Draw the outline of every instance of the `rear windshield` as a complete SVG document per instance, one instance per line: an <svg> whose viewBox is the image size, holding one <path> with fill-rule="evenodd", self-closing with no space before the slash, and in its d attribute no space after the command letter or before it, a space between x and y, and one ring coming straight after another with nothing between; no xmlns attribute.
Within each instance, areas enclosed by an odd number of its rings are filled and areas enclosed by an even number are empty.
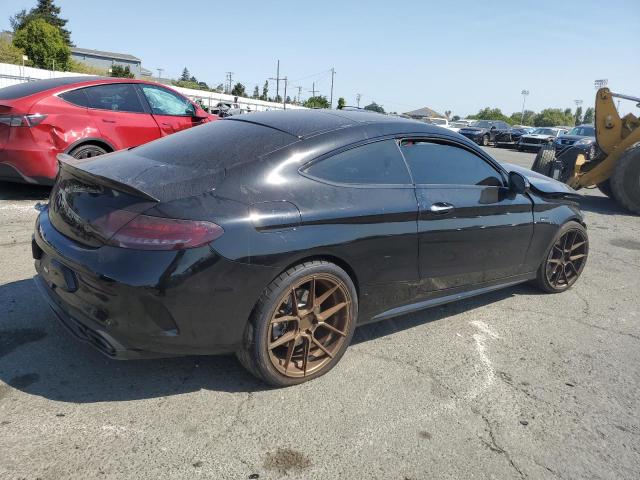
<svg viewBox="0 0 640 480"><path fill-rule="evenodd" d="M209 171L213 169L228 169L234 166L255 160L267 154L297 141L295 136L270 128L250 123L230 120L219 120L166 137L160 140L143 145L134 149L136 155L166 164L179 166L197 170Z"/></svg>
<svg viewBox="0 0 640 480"><path fill-rule="evenodd" d="M93 80L99 77L65 77L63 78L59 78L40 80L32 82L28 82L14 85L0 89L0 100L12 100L43 92L49 89L85 81Z"/></svg>

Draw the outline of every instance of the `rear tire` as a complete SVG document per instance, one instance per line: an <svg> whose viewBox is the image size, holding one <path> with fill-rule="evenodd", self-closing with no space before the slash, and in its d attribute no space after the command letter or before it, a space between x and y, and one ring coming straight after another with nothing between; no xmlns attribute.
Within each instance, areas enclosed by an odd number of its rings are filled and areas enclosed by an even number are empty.
<svg viewBox="0 0 640 480"><path fill-rule="evenodd" d="M637 143L625 151L618 160L613 173L609 180L612 192L616 200L625 208L636 214L640 214L640 143Z"/></svg>
<svg viewBox="0 0 640 480"><path fill-rule="evenodd" d="M534 162L532 166L532 170L538 173L540 173L546 176L549 176L551 164L555 159L555 147L547 145L540 146L540 148L535 158Z"/></svg>
<svg viewBox="0 0 640 480"><path fill-rule="evenodd" d="M311 261L294 266L277 277L263 292L246 327L243 345L237 353L237 357L244 367L256 377L268 384L279 387L284 387L299 384L318 377L326 373L336 365L348 347L354 332L357 319L358 305L357 292L351 279L345 271L336 265L326 261Z"/></svg>
<svg viewBox="0 0 640 480"><path fill-rule="evenodd" d="M94 144L86 144L77 147L70 151L69 155L77 159L83 159L90 158L108 153L108 151L102 147Z"/></svg>
<svg viewBox="0 0 640 480"><path fill-rule="evenodd" d="M486 147L487 146L489 145L489 135L485 134L482 138L481 143L481 145Z"/></svg>
<svg viewBox="0 0 640 480"><path fill-rule="evenodd" d="M569 221L560 228L550 248L538 269L536 278L533 282L537 287L547 293L560 293L572 287L579 278L587 262L589 246L587 232L583 225L575 221Z"/></svg>

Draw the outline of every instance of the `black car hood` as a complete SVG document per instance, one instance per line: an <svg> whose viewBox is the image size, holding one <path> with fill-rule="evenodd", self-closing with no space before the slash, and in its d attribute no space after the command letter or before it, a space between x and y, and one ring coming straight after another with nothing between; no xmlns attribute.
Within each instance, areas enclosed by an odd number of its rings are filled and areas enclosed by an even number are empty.
<svg viewBox="0 0 640 480"><path fill-rule="evenodd" d="M460 133L476 133L483 132L487 131L487 129L478 127L468 127L460 129Z"/></svg>
<svg viewBox="0 0 640 480"><path fill-rule="evenodd" d="M575 197L576 199L582 197L574 189L563 183L541 174L517 165L506 163L502 163L503 167L509 172L513 171L525 176L534 190L544 195L551 195Z"/></svg>

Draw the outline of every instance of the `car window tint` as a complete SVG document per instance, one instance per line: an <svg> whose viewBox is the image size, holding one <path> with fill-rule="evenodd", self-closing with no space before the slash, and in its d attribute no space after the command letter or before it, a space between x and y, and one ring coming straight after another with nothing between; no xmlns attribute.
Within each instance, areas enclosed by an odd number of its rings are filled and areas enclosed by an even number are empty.
<svg viewBox="0 0 640 480"><path fill-rule="evenodd" d="M307 173L317 178L339 183L362 184L407 184L412 183L395 141L388 140L373 143L347 150L315 163L306 169Z"/></svg>
<svg viewBox="0 0 640 480"><path fill-rule="evenodd" d="M59 95L64 100L77 106L84 107L88 107L88 98L85 92L85 89L78 89L66 92Z"/></svg>
<svg viewBox="0 0 640 480"><path fill-rule="evenodd" d="M150 105L152 113L159 115L186 116L190 116L194 114L195 110L192 104L187 99L167 90L158 87L147 85L140 85Z"/></svg>
<svg viewBox="0 0 640 480"><path fill-rule="evenodd" d="M466 149L450 145L423 141L403 140L401 144L401 150L405 157L412 173L415 183L420 184L482 185L487 186L502 186L501 176L494 168L483 159Z"/></svg>
<svg viewBox="0 0 640 480"><path fill-rule="evenodd" d="M84 89L88 99L88 104L90 108L116 111L137 113L144 112L142 104L132 84L117 83L115 84L101 85Z"/></svg>

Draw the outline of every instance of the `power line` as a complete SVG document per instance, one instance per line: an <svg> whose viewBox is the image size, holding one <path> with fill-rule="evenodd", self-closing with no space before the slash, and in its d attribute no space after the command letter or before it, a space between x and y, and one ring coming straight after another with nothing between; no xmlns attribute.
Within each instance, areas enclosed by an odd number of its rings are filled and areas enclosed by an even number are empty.
<svg viewBox="0 0 640 480"><path fill-rule="evenodd" d="M312 97L315 97L316 95L315 82L313 82L312 90L308 92L311 93L312 93Z"/></svg>
<svg viewBox="0 0 640 480"><path fill-rule="evenodd" d="M232 78L233 72L226 72L226 79L228 82L228 86L227 93L229 93L230 95L232 88Z"/></svg>
<svg viewBox="0 0 640 480"><path fill-rule="evenodd" d="M277 62L277 74L275 78L269 78L269 80L275 80L276 82L276 98L278 98L279 94L279 85L280 81L284 79L284 78L279 77L279 59Z"/></svg>

